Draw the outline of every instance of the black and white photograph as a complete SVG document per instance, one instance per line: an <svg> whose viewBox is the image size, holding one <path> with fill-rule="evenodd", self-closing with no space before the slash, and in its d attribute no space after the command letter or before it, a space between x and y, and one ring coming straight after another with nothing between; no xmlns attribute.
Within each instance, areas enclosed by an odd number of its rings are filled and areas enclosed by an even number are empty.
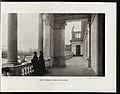
<svg viewBox="0 0 120 94"><path fill-rule="evenodd" d="M2 14L3 18L2 37L2 74L5 76L105 76L105 50L104 52L105 46L105 14L103 13L42 13L30 14L12 13L8 13L6 14Z"/></svg>
<svg viewBox="0 0 120 94"><path fill-rule="evenodd" d="M19 3L16 2L10 3L5 2L1 4L1 67L1 83L2 81L1 90L4 91L27 91L31 92L44 91L90 91L112 91L114 92L116 88L115 86L116 78L115 74L116 66L115 52L116 24L116 3L79 3L66 3L62 2L58 3L56 2L28 3L23 2ZM35 88L32 87L35 86Z"/></svg>

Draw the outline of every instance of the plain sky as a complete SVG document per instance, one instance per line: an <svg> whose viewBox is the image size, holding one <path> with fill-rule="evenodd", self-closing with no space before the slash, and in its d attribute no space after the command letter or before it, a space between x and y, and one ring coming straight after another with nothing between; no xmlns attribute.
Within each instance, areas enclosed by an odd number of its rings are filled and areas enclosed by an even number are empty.
<svg viewBox="0 0 120 94"><path fill-rule="evenodd" d="M18 14L18 50L27 50L27 51L32 48L33 49L37 49L38 31L38 14ZM74 30L76 31L80 31L81 29L81 23L80 21L78 22L68 22L65 29L65 44L68 45L70 44L70 40L72 35L71 36L71 31L74 24L75 26ZM2 45L3 49L7 49L7 39L8 25L8 21L7 23L8 18L8 14L2 14Z"/></svg>

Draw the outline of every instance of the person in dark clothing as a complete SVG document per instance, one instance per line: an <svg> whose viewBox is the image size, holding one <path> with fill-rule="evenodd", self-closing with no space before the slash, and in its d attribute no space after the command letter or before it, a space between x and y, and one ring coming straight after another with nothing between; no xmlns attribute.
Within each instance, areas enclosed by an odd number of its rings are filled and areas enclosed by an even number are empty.
<svg viewBox="0 0 120 94"><path fill-rule="evenodd" d="M40 69L40 65L38 61L38 58L37 53L38 52L34 51L34 55L32 60L31 60L33 64L34 74L36 76L40 75L40 71L39 73Z"/></svg>
<svg viewBox="0 0 120 94"><path fill-rule="evenodd" d="M35 51L34 50L34 54L33 58L34 60L38 60L37 52Z"/></svg>
<svg viewBox="0 0 120 94"><path fill-rule="evenodd" d="M43 75L46 73L45 65L44 56L43 58L43 53L40 51L39 61L40 65L40 74Z"/></svg>

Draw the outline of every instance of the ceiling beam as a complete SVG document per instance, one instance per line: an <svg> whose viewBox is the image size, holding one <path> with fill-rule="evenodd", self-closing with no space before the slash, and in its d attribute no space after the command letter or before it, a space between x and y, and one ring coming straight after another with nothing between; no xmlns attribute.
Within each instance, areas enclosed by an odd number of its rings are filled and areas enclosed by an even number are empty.
<svg viewBox="0 0 120 94"><path fill-rule="evenodd" d="M84 19L88 19L92 16L89 14L85 14L87 15L83 14L78 14L80 15L76 14L59 14L57 15L56 13L54 17L56 18L53 20L63 20L68 21L77 20Z"/></svg>

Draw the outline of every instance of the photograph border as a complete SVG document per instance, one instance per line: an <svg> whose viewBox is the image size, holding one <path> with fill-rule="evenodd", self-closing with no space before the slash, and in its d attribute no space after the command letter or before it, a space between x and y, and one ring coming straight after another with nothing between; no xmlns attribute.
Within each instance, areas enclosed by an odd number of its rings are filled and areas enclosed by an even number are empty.
<svg viewBox="0 0 120 94"><path fill-rule="evenodd" d="M75 85L75 84L76 82L74 81L79 81L81 79L86 81L87 84L87 81L90 85L90 82L91 84L94 83L95 79L96 81L100 81L101 82L104 78L104 81L106 81L109 79L105 77L106 78L99 77L101 78L95 77L81 77L80 79L78 78L70 77L69 81L71 82L58 82L57 81L57 85L59 83L61 87L61 85L62 83L66 83L70 85L74 85L76 86L76 90L75 88L74 91L72 87L71 90L72 91L78 92L80 90L78 90L79 88L78 87L81 85ZM16 90L12 90L14 89L11 87L11 89L8 89L9 86L6 86L8 82L8 78L10 82L11 80L10 85L12 85L14 87L12 84L13 81L15 81L15 79L18 79L25 83L26 83L25 81L28 79L28 76L26 80L26 77L20 78L22 77L17 78L19 77L10 77L4 78L6 77L1 77L2 79L1 78L2 84L2 91L11 91L9 90L15 91L16 91ZM38 81L42 80L41 79L41 77L38 77L37 79L33 77L31 77L33 78L29 80L31 81L27 81L27 83L29 83L28 85L25 85L25 87L30 85L32 85L28 82L34 81L32 82L38 83ZM102 91L107 92L107 91L111 92L115 92L116 88L115 90L116 87L113 88L113 86L110 87L106 89L101 88L103 87L100 88L102 89ZM50 83L52 82L44 82L47 84L43 84L43 82L41 82L40 81L38 85L35 86L39 86L41 83L45 86L49 84L50 86L50 84L54 84L55 87L56 85L56 83L54 82ZM113 82L110 83L111 86L111 84L114 85L116 81L116 80L114 79L116 78L114 72L113 75L114 77L108 80L110 81L107 82L111 81L113 81ZM35 90L31 90L31 92L40 91L50 91L52 90L48 90L44 88L41 88L41 90L35 88ZM63 88L59 90L57 86L54 90L55 92L55 90L58 91L65 91L66 93L66 89L64 89ZM89 90L85 90L85 88L82 88L80 91L84 92L85 91L89 91L90 92L94 90L93 89L91 90L90 91ZM18 91L29 91L26 89L22 89L16 88L17 90ZM110 65L115 67L114 68L112 71L116 72L115 71L114 69L116 68L116 67L115 65L117 64L112 64L114 65ZM5 10L9 8L3 8L3 6L1 7L4 9L2 9L1 13L3 10L7 11ZM62 80L61 76L60 78L56 77L52 77L53 79L57 79L55 78L59 79L61 78ZM97 87L96 89L95 91L101 92L100 91ZM18 12L16 11L12 11L14 10L8 12L11 12L9 13L14 12ZM100 84L101 87L102 86L99 82L99 85L97 83L98 87ZM64 85L66 86L62 86L65 88L66 88L67 85ZM115 52L111 51L113 52L113 55L115 55ZM116 23L116 20L117 19L113 18L115 21ZM64 79L68 79L67 77L63 77L65 78ZM107 16L108 18L108 14L107 12ZM114 39L115 37L115 33L114 35ZM114 43L115 41L115 39L113 41ZM107 43L107 41L105 40L106 42L104 43ZM114 83L113 79L115 80L115 81ZM92 79L93 80L92 83L91 82ZM114 9L111 11L113 12ZM113 31L115 28L114 26ZM115 11L114 11L115 13L117 12ZM113 49L115 46L113 47L112 45ZM45 77L44 77L45 79L47 78ZM21 84L20 84L21 86L23 85ZM111 9L113 8L112 6ZM107 76L109 75L108 73ZM14 85L16 86L15 83ZM115 6L116 6L115 4L114 8ZM108 28L107 29L108 31ZM106 32L106 29L105 30ZM110 36L111 38L111 35ZM108 36L107 37L108 39ZM18 82L17 83L18 85ZM51 87L52 89L52 86ZM68 91L68 88L67 89Z"/></svg>

